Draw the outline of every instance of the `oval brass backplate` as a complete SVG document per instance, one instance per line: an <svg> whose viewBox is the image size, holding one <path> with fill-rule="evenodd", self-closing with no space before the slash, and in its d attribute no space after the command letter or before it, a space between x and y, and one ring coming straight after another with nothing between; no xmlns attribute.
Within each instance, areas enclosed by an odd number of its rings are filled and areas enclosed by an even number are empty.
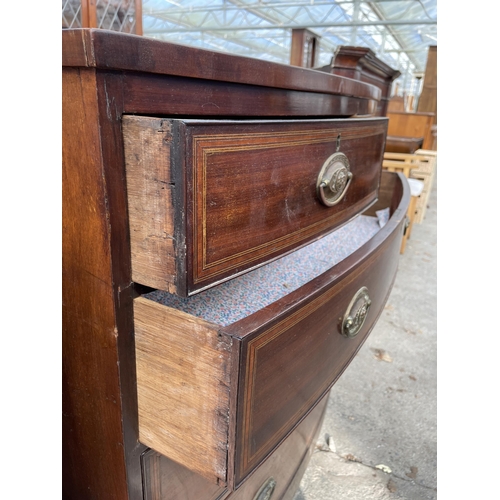
<svg viewBox="0 0 500 500"><path fill-rule="evenodd" d="M342 320L341 331L342 335L349 338L355 337L361 329L364 323L371 305L371 300L368 293L368 289L364 286L356 292L350 303Z"/></svg>
<svg viewBox="0 0 500 500"><path fill-rule="evenodd" d="M270 477L261 487L257 493L254 498L254 500L270 500L274 492L277 482L273 479L275 478Z"/></svg>
<svg viewBox="0 0 500 500"><path fill-rule="evenodd" d="M318 197L327 206L332 206L340 202L347 191L353 175L350 170L350 166L349 161L345 154L340 152L336 152L327 159L323 165L318 176L316 185Z"/></svg>

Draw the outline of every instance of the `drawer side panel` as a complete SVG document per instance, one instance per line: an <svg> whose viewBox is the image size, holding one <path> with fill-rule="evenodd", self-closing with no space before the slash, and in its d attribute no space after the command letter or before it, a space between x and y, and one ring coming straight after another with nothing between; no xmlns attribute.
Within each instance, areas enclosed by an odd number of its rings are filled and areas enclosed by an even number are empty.
<svg viewBox="0 0 500 500"><path fill-rule="evenodd" d="M227 457L229 426L229 409L232 339L224 334L219 334L211 324L143 298L137 298L134 302L134 315L136 350L139 425L139 441L221 486L227 483Z"/></svg>
<svg viewBox="0 0 500 500"><path fill-rule="evenodd" d="M176 269L174 241L175 237L174 226L173 191L175 186L170 169L172 137L170 122L155 118L129 116L125 115L123 119L123 131L127 184L132 270L132 281L176 293Z"/></svg>

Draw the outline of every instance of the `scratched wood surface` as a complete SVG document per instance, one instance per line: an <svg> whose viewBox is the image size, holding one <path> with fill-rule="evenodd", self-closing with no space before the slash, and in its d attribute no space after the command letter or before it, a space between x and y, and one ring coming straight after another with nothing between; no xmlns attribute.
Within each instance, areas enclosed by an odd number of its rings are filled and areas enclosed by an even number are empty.
<svg viewBox="0 0 500 500"><path fill-rule="evenodd" d="M63 30L63 412L63 497L70 499L110 499L143 500L144 484L141 472L141 455L147 447L139 441L134 325L132 296L139 288L132 279L123 129L123 116L138 113L169 117L256 118L331 118L373 113L380 94L378 90L364 84L317 72L186 48L144 38L97 30ZM229 467L234 467L235 438L229 440ZM236 414L232 409L228 426L234 429ZM212 493L208 488L199 500L207 500ZM227 470L228 482L233 485L232 472Z"/></svg>
<svg viewBox="0 0 500 500"><path fill-rule="evenodd" d="M215 484L223 485L227 484L227 455L229 432L228 426L232 341L230 337L219 333L214 325L143 298L137 298L134 302L134 316L136 347L138 404L139 418L139 438L141 442L205 477Z"/></svg>
<svg viewBox="0 0 500 500"><path fill-rule="evenodd" d="M264 121L241 122L176 120L135 116L124 118L124 128L133 273L134 281L149 286L175 292L180 295L189 294L235 276L301 246L347 221L372 203L377 196L387 119L375 119L268 122ZM353 178L344 198L332 208L321 203L316 191L317 178L324 163L336 150L338 135L342 136L339 149L348 157ZM169 132L158 133L161 127L169 127Z"/></svg>
<svg viewBox="0 0 500 500"><path fill-rule="evenodd" d="M140 426L140 438L143 443L207 477L212 477L214 466L222 477L220 465L226 458L203 449L202 457L191 456L193 446L198 446L196 439L207 432L218 441L210 441L210 450L220 450L222 442L227 443L230 452L227 456L227 473L234 469L234 486L238 487L252 471L275 450L329 390L348 365L371 331L387 300L396 273L403 226L410 196L403 174L384 172L380 201L393 212L389 221L371 240L343 261L297 290L246 318L222 328L145 298L135 299L135 316ZM351 300L361 287L368 287L371 305L361 331L353 338L345 338L340 333L339 319L345 315ZM223 413L229 418L218 423L216 429L206 428L207 423L214 422L213 417ZM230 401L228 393L217 391L233 387ZM221 341L226 347L220 352Z"/></svg>
<svg viewBox="0 0 500 500"><path fill-rule="evenodd" d="M123 131L127 185L132 271L132 281L176 293L176 279L174 239L174 208L172 192L174 186L171 174L171 164L170 157L172 136L170 121L161 119L124 115L123 120Z"/></svg>

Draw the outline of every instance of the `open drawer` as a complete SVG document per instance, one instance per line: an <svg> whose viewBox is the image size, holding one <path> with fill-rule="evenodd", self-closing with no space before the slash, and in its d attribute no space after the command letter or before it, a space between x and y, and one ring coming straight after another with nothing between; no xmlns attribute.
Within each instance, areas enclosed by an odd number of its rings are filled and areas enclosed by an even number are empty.
<svg viewBox="0 0 500 500"><path fill-rule="evenodd" d="M402 174L383 172L379 202L360 217L295 252L217 287L188 298L157 291L134 299L134 313L140 442L216 483L235 489L297 426L328 391L352 359L375 324L389 295L397 270L399 252L410 195L407 182ZM380 229L378 219L370 215L385 207L390 207L390 219ZM267 280L262 290L258 283Z"/></svg>
<svg viewBox="0 0 500 500"><path fill-rule="evenodd" d="M304 120L250 121L168 119L125 115L123 125L133 282L185 296L218 284L279 257L342 225L372 204L377 199L387 126L386 118Z"/></svg>

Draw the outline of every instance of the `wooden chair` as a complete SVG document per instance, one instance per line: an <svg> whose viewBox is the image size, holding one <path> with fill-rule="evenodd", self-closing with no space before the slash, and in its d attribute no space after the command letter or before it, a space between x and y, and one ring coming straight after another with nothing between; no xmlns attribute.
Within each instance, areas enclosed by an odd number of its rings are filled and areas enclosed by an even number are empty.
<svg viewBox="0 0 500 500"><path fill-rule="evenodd" d="M426 207L433 180L437 155L395 153L385 152L382 167L385 170L393 172L402 172L409 181L412 196L410 202L407 214L408 221L403 238L400 253L404 253L407 241L410 237L414 223L421 223L425 214Z"/></svg>
<svg viewBox="0 0 500 500"><path fill-rule="evenodd" d="M424 218L435 174L437 162L437 152L420 149L413 154L396 153L384 152L383 168L390 171L403 172L407 178L412 178L421 180L424 184L423 190L417 202L416 208L415 223L422 223Z"/></svg>

